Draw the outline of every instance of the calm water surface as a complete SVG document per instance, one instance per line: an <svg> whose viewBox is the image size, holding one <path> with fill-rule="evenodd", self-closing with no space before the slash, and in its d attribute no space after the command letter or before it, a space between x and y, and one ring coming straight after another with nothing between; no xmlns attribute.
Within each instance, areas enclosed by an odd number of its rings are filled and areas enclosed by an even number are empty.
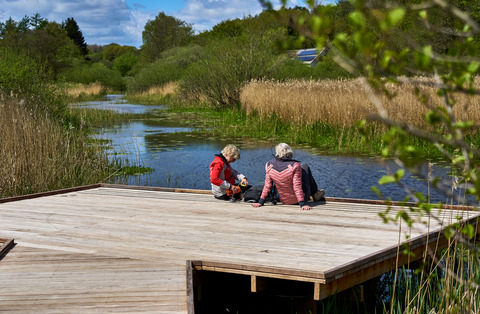
<svg viewBox="0 0 480 314"><path fill-rule="evenodd" d="M248 177L250 184L263 184L265 162L272 158L275 142L237 138L231 139L219 139L194 135L184 121L167 121L145 118L147 119L135 119L117 126L100 130L96 137L111 140L111 155L120 158L124 158L152 168L154 172L150 174L131 176L127 184L136 185L201 189L210 189L208 167L214 156L228 143L236 144L241 149L241 159L233 164L234 168ZM308 163L320 188L326 189L326 196L349 198L378 199L377 195L371 191L371 186L378 186L379 178L386 174L386 166L394 171L399 168L391 161L384 165L374 158L360 157L328 156L318 150L307 147L293 147L294 151L294 159ZM126 103L120 95L110 95L105 100L78 104L83 106L123 112L146 113L164 109L166 106L145 106ZM426 193L428 188L425 182L407 173L403 182L407 187ZM385 196L389 196L394 200L402 200L406 194L396 185L379 186ZM448 169L435 165L433 175L447 177ZM431 195L432 201L448 201L445 197L432 191Z"/></svg>

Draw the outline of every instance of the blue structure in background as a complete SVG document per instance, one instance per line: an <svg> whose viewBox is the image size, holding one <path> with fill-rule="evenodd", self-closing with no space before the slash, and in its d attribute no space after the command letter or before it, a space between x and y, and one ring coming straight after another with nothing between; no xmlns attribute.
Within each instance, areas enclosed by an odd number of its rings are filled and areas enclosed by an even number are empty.
<svg viewBox="0 0 480 314"><path fill-rule="evenodd" d="M291 51L295 59L301 61L306 64L313 66L316 65L322 56L326 55L327 51L326 47L325 49L319 50L315 48L311 48L307 49L303 49Z"/></svg>

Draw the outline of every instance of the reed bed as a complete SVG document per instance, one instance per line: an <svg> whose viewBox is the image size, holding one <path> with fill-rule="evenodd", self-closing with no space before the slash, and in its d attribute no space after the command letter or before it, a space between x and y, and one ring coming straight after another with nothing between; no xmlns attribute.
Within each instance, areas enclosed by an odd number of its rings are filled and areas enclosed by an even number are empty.
<svg viewBox="0 0 480 314"><path fill-rule="evenodd" d="M126 96L127 100L137 103L146 104L155 104L170 103L175 102L174 100L176 96L178 86L178 82L168 82L168 83L151 87L145 91L137 93L127 94Z"/></svg>
<svg viewBox="0 0 480 314"><path fill-rule="evenodd" d="M47 115L29 110L22 104L0 95L0 136L2 143L0 147L0 160L2 160L2 167L0 167L0 197L5 197L26 194L106 181L109 175L114 171L103 150L90 144L88 138L72 126L68 129L52 121Z"/></svg>
<svg viewBox="0 0 480 314"><path fill-rule="evenodd" d="M140 95L158 95L165 96L174 94L176 90L178 87L178 83L174 82L168 82L168 83L158 86L154 86L150 87L147 91L140 93Z"/></svg>
<svg viewBox="0 0 480 314"><path fill-rule="evenodd" d="M304 124L322 123L339 126L352 126L356 121L366 118L367 114L377 112L377 109L370 100L369 92L360 79L339 79L319 81L297 80L282 82L263 80L252 81L243 88L240 96L242 105L247 114L256 112L262 117L268 117L274 114L285 121ZM427 97L428 101L424 105L419 99L415 92L414 85L405 78L403 84L397 85L389 84L388 88L397 96L391 99L384 95L377 95L390 117L397 120L406 122L419 126L424 126L423 115L431 108L442 105L442 98L436 95L437 89L432 79L424 77L415 78L415 82L421 84L420 92ZM470 120L480 124L480 96L458 95L453 111L456 119ZM480 88L478 82L476 88Z"/></svg>
<svg viewBox="0 0 480 314"><path fill-rule="evenodd" d="M84 84L79 83L77 84L73 84L67 87L66 90L67 95L72 98L81 98L101 95L105 93L105 89L100 82L94 82L96 83Z"/></svg>

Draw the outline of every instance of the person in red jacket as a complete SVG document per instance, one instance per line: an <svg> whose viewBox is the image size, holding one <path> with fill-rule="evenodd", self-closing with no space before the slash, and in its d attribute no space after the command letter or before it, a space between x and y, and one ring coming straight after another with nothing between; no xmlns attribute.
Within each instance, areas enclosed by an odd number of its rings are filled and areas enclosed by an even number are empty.
<svg viewBox="0 0 480 314"><path fill-rule="evenodd" d="M266 163L265 168L266 174L264 187L258 203L251 204L254 207L259 207L263 205L268 194L271 190L274 182L280 201L284 204L299 204L302 210L308 210L312 208L307 203L311 196L314 201L318 201L322 199L325 193L323 189L319 190L309 167L306 163L301 163L292 159L293 155L293 151L287 143L280 143L275 148L276 153L275 158Z"/></svg>
<svg viewBox="0 0 480 314"><path fill-rule="evenodd" d="M229 144L223 148L220 154L215 155L214 159L209 167L211 187L214 197L221 200L232 200L240 198L240 188L235 185L235 180L240 181L242 186L248 186L248 181L246 177L232 168L230 164L240 159L240 151L236 146ZM231 195L227 195L227 190L233 192L233 199Z"/></svg>

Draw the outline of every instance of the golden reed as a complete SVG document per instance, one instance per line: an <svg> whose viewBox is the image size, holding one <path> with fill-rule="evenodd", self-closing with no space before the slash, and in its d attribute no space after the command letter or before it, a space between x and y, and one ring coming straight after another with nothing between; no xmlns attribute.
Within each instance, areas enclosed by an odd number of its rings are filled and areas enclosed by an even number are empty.
<svg viewBox="0 0 480 314"><path fill-rule="evenodd" d="M359 78L352 80L341 79L319 81L297 80L282 82L263 80L252 81L243 88L240 96L242 105L248 114L257 111L261 118L274 114L286 121L311 124L319 121L328 124L350 126L356 121L366 118L368 113L376 113L377 109L370 100L368 90ZM415 92L414 85L405 78L403 84L398 85L388 84L388 88L397 96L391 99L383 95L377 95L391 118L420 126L424 125L423 115L431 108L442 105L443 99L435 93L438 89L431 78L417 77L414 82L421 83L421 93L427 96L429 100L425 104L421 103ZM476 124L480 123L480 96L470 96L462 94L456 96L453 112L456 120L473 120ZM477 82L476 90L480 87Z"/></svg>
<svg viewBox="0 0 480 314"><path fill-rule="evenodd" d="M57 189L91 183L101 182L108 174L108 161L104 153L92 146L88 139L72 128L68 130L51 120L47 115L40 112L35 112L25 107L23 103L4 98L0 92L0 136L1 140L0 151L0 160L2 160L0 170L0 198Z"/></svg>
<svg viewBox="0 0 480 314"><path fill-rule="evenodd" d="M99 95L103 93L105 89L100 82L94 82L96 83L84 84L73 84L67 88L66 89L67 95L73 98L77 98L81 96L86 96Z"/></svg>

